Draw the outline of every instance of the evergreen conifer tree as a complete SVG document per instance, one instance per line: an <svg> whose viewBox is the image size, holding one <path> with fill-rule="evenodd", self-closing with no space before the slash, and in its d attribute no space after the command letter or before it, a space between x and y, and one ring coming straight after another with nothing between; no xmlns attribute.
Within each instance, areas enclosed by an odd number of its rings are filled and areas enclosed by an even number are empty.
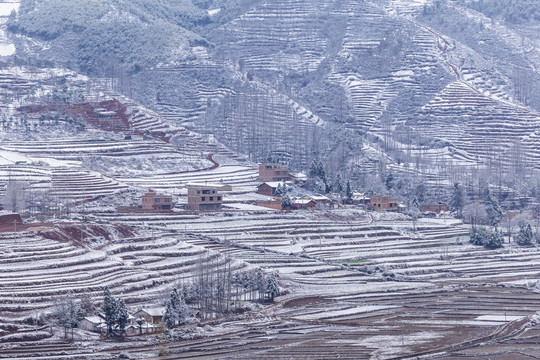
<svg viewBox="0 0 540 360"><path fill-rule="evenodd" d="M127 308L123 299L117 299L116 302L116 315L116 322L118 323L119 329L121 334L124 334L125 330L125 328L129 320L129 316L128 313Z"/></svg>
<svg viewBox="0 0 540 360"><path fill-rule="evenodd" d="M113 327L116 321L116 301L111 294L111 293L107 285L104 290L103 297L103 304L102 309L105 316L105 322L107 326L107 335L110 336L113 332Z"/></svg>
<svg viewBox="0 0 540 360"><path fill-rule="evenodd" d="M459 183L455 182L453 186L451 197L449 202L449 206L451 210L457 212L459 217L463 216L462 215L462 211L464 206L464 196L463 191Z"/></svg>
<svg viewBox="0 0 540 360"><path fill-rule="evenodd" d="M274 297L279 294L279 286L276 277L274 273L271 273L266 279L266 292L270 298L271 302L275 301L274 300Z"/></svg>

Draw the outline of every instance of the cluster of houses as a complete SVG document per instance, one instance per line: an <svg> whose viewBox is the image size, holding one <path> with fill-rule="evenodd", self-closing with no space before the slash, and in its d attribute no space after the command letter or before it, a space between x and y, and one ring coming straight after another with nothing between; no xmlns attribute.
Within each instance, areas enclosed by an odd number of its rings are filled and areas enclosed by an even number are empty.
<svg viewBox="0 0 540 360"><path fill-rule="evenodd" d="M331 208L337 208L344 204L365 206L367 209L382 212L402 212L406 210L405 205L401 204L395 197L382 195L375 195L369 196L362 192L353 192L353 196L349 199L339 202L322 195L308 195L301 197L291 199L290 210L299 209L315 210L319 205L329 206ZM266 200L258 201L257 205L279 210L283 210L280 195L280 188L293 186L296 177L290 174L286 166L279 164L272 163L270 164L259 164L259 182L262 182L257 188L258 194L264 195L272 198ZM439 213L448 211L446 204L440 202L436 204L424 204L419 208L423 212L430 212Z"/></svg>
<svg viewBox="0 0 540 360"><path fill-rule="evenodd" d="M187 201L186 210L199 211L217 211L221 210L223 199L223 192L231 191L232 190L231 186L222 184L206 184L190 183L185 186L187 190ZM174 206L172 195L160 194L152 190L150 190L143 195L141 208L143 212L151 211L155 212L166 211L171 211Z"/></svg>
<svg viewBox="0 0 540 360"><path fill-rule="evenodd" d="M345 204L352 205L359 205L371 210L383 212L403 212L406 208L394 196L376 195L369 196L361 192L353 192L353 197L340 201L335 200L323 195L309 195L291 198L288 209L292 210L301 209L314 210L318 207L337 208ZM295 182L302 181L301 177L290 174L287 166L276 163L261 163L259 167L259 174L258 179L261 184L257 188L257 193L268 197L267 199L257 201L257 205L278 210L283 210L280 188L294 187ZM222 184L210 184L190 183L185 186L187 190L187 201L186 210L197 211L220 211L223 203L223 192L232 191L231 186ZM142 211L147 212L171 211L174 206L172 195L159 194L150 189L142 198ZM438 213L449 210L443 202L435 204L422 204L420 211Z"/></svg>
<svg viewBox="0 0 540 360"><path fill-rule="evenodd" d="M129 314L128 323L125 328L125 335L131 336L154 333L158 327L160 327L162 323L163 314L165 310L163 307L157 307L153 308L146 308L138 309L135 313ZM78 324L78 328L84 330L103 334L107 332L107 325L105 321L105 316L102 312L97 314L83 318Z"/></svg>

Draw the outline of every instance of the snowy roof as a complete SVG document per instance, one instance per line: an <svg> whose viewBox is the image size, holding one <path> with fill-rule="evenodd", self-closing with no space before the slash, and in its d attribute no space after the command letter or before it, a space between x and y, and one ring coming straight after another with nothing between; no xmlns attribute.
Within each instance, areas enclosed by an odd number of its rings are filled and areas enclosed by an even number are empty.
<svg viewBox="0 0 540 360"><path fill-rule="evenodd" d="M301 198L304 199L308 199L316 201L330 201L330 198L327 197L322 195L308 195Z"/></svg>
<svg viewBox="0 0 540 360"><path fill-rule="evenodd" d="M300 205L308 204L308 203L313 201L314 203L314 200L310 199L303 199L299 198L301 199L293 199L292 202L294 204L302 204Z"/></svg>
<svg viewBox="0 0 540 360"><path fill-rule="evenodd" d="M277 188L279 184L281 186L285 183L283 182L265 182L262 184L258 186L260 186L266 184L273 188Z"/></svg>
<svg viewBox="0 0 540 360"><path fill-rule="evenodd" d="M302 173L297 173L293 174L289 174L295 177L296 179L301 180L307 180L307 178L308 178L306 174Z"/></svg>
<svg viewBox="0 0 540 360"><path fill-rule="evenodd" d="M165 310L165 308L163 307L156 307L154 308L144 308L140 309L136 312L133 314L135 315L140 312L144 312L149 315L153 317L160 316L162 316Z"/></svg>
<svg viewBox="0 0 540 360"><path fill-rule="evenodd" d="M86 320L90 322L95 324L99 324L105 321L100 317L95 315L93 315L91 316L86 317L82 320Z"/></svg>

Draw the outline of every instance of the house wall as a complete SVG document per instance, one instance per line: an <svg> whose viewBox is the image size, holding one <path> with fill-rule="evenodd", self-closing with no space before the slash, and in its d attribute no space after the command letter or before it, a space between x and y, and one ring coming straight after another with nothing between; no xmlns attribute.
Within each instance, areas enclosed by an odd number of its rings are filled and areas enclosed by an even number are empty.
<svg viewBox="0 0 540 360"><path fill-rule="evenodd" d="M432 212L439 213L443 211L448 211L448 208L446 204L440 203L442 204L425 204L421 205L421 211L424 212Z"/></svg>
<svg viewBox="0 0 540 360"><path fill-rule="evenodd" d="M398 211L398 202L395 198L387 196L374 196L370 198L370 208L376 211Z"/></svg>
<svg viewBox="0 0 540 360"><path fill-rule="evenodd" d="M83 319L78 323L78 327L81 329L88 331L97 331L97 329L96 328L98 324L95 324L85 319Z"/></svg>
<svg viewBox="0 0 540 360"><path fill-rule="evenodd" d="M188 207L190 210L203 211L209 211L220 210L223 200L222 196L217 189L208 187L189 187L188 190Z"/></svg>
<svg viewBox="0 0 540 360"><path fill-rule="evenodd" d="M290 179L288 169L288 167L277 164L259 164L259 182L278 181L284 181Z"/></svg>
<svg viewBox="0 0 540 360"><path fill-rule="evenodd" d="M258 193L263 195L270 196L275 196L275 191L276 189L267 184L263 184L258 187Z"/></svg>
<svg viewBox="0 0 540 360"><path fill-rule="evenodd" d="M269 208L278 210L282 210L281 201L281 200L277 199L279 200L260 201L257 201L257 206L261 206Z"/></svg>
<svg viewBox="0 0 540 360"><path fill-rule="evenodd" d="M147 193L143 195L142 202L142 209L161 211L166 210L171 210L173 205L172 200L172 196L154 193Z"/></svg>

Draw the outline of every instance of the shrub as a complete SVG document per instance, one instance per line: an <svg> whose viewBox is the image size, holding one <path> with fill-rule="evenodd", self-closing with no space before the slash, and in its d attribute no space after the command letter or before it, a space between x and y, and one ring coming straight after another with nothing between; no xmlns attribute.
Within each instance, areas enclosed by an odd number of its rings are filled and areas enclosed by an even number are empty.
<svg viewBox="0 0 540 360"><path fill-rule="evenodd" d="M477 246L483 246L487 249L496 249L502 247L503 243L503 238L501 233L496 231L494 233L482 228L476 227L471 230L470 235L470 243Z"/></svg>
<svg viewBox="0 0 540 360"><path fill-rule="evenodd" d="M523 246L530 246L532 243L533 236L532 229L530 224L526 226L521 227L519 232L517 236L515 237L515 241L518 245Z"/></svg>

